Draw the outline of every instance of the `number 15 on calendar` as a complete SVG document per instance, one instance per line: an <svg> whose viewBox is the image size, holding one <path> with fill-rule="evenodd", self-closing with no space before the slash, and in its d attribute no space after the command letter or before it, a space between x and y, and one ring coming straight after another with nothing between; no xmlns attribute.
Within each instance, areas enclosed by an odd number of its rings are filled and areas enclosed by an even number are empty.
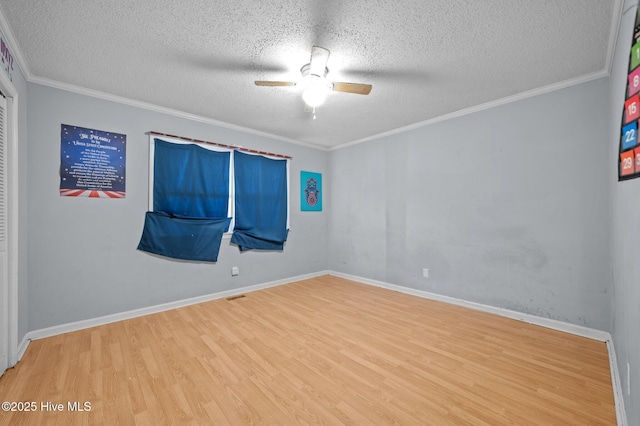
<svg viewBox="0 0 640 426"><path fill-rule="evenodd" d="M637 120L640 116L640 101L638 95L638 93L630 98L625 102L625 123L628 123L634 120Z"/></svg>

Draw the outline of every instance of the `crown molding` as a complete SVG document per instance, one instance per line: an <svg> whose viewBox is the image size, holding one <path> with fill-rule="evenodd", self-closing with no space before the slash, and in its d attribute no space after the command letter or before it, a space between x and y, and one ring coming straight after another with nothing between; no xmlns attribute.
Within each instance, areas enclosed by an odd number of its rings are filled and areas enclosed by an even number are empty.
<svg viewBox="0 0 640 426"><path fill-rule="evenodd" d="M28 82L61 90L109 101L126 105L146 110L215 126L253 135L280 141L292 144L299 145L318 150L327 150L326 148L316 145L245 127L173 109L108 93L82 87L67 83L40 77L32 77Z"/></svg>
<svg viewBox="0 0 640 426"><path fill-rule="evenodd" d="M597 72L527 91L433 118L331 147L309 143L197 115L157 105L53 80L34 76L30 71L12 31L9 23L0 9L0 30L4 35L23 75L28 82L35 83L92 97L119 103L194 121L271 139L302 146L322 151L332 151L391 136L492 108L580 84L597 79L609 76L611 72L622 16L638 6L636 2L625 8L625 0L615 0L607 56L603 69Z"/></svg>
<svg viewBox="0 0 640 426"><path fill-rule="evenodd" d="M496 100L429 119L364 138L343 144L335 146L329 149L331 151L345 148L367 142L388 137L441 122L457 118L529 98L548 93L608 76L611 74L606 70L597 72L534 89Z"/></svg>

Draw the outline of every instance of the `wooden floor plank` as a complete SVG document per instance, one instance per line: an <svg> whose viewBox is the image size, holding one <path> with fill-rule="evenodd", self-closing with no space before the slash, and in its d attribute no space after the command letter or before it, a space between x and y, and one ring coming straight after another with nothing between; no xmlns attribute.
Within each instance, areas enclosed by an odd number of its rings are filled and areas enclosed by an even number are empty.
<svg viewBox="0 0 640 426"><path fill-rule="evenodd" d="M222 299L30 342L22 361L0 378L0 401L36 402L35 412L0 412L0 424L67 425L134 424L138 425L207 424L300 424L359 425L366 424L475 425L616 425L615 410L606 344L506 318L333 277L325 276L249 293L234 300ZM91 411L70 412L68 404L89 402ZM64 410L48 411L42 408L45 403L63 404Z"/></svg>

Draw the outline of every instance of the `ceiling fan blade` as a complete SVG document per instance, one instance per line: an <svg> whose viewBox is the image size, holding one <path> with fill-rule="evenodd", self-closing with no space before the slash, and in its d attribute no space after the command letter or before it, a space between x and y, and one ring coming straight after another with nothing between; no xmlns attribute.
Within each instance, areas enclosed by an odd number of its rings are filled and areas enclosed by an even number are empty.
<svg viewBox="0 0 640 426"><path fill-rule="evenodd" d="M255 85L260 86L293 86L297 83L294 82L276 81L254 81Z"/></svg>
<svg viewBox="0 0 640 426"><path fill-rule="evenodd" d="M343 92L364 95L368 95L372 89L372 85L368 84L351 83L339 82L333 82L333 91Z"/></svg>
<svg viewBox="0 0 640 426"><path fill-rule="evenodd" d="M325 71L330 52L329 50L319 46L313 46L312 48L310 60L309 73L316 76L321 77L325 77Z"/></svg>

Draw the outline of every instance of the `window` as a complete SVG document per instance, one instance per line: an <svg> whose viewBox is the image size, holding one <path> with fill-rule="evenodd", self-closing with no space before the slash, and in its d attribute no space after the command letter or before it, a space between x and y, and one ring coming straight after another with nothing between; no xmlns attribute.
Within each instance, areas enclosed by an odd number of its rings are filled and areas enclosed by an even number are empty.
<svg viewBox="0 0 640 426"><path fill-rule="evenodd" d="M239 246L241 251L252 249L273 250L283 250L289 227L289 160L247 153L210 144L187 142L170 138L154 138L152 134L150 142L149 208L139 249L166 256L192 260L216 261L222 236L232 230L231 242Z"/></svg>
<svg viewBox="0 0 640 426"><path fill-rule="evenodd" d="M272 250L282 250L284 242L287 238L288 228L287 224L288 216L288 169L286 160L276 160L257 155L247 154L235 151L234 155L235 205L235 226L231 241L239 246L241 251L253 248Z"/></svg>
<svg viewBox="0 0 640 426"><path fill-rule="evenodd" d="M230 150L220 151L194 144L174 143L161 140L156 138L153 143L153 184L149 191L152 196L150 203L150 210L189 217L202 218L217 218L231 216L231 193L230 170L231 154Z"/></svg>

